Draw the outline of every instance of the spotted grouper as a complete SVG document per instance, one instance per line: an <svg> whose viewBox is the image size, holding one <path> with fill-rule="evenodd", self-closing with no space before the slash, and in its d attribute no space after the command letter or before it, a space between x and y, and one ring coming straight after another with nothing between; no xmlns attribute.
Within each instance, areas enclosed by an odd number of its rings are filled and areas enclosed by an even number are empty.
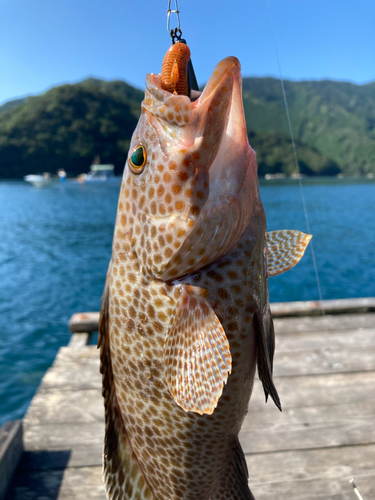
<svg viewBox="0 0 375 500"><path fill-rule="evenodd" d="M191 500L245 500L254 498L249 488L246 463L238 438L252 391L256 367L265 391L281 409L279 398L272 379L274 332L268 297L268 276L280 273L295 265L302 256L311 236L295 231L283 230L266 233L266 221L258 185L256 155L249 144L243 108L240 63L235 57L228 57L218 64L203 91L196 100L167 86L160 74L148 74L140 119L132 138L120 191L112 254L102 301L99 338L105 410L105 434L103 474L108 499ZM176 59L167 73L173 83L186 76L179 66L190 58L182 54L181 63Z"/></svg>

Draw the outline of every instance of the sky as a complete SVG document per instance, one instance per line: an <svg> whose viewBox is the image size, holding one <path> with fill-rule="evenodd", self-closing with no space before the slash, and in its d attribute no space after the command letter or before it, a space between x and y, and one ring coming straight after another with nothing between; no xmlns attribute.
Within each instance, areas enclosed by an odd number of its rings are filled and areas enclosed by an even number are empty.
<svg viewBox="0 0 375 500"><path fill-rule="evenodd" d="M189 45L198 82L205 84L217 62L226 56L235 55L241 60L243 76L279 76L274 38L284 79L300 80L325 78L349 81L360 84L375 80L375 0L235 0L179 0L181 30ZM0 0L0 104L21 96L39 94L52 87L64 83L74 83L91 76L107 80L122 79L139 88L144 88L145 75L150 72L159 73L164 55L170 44L170 37L166 27L168 0ZM171 27L176 27L176 16L171 14Z"/></svg>

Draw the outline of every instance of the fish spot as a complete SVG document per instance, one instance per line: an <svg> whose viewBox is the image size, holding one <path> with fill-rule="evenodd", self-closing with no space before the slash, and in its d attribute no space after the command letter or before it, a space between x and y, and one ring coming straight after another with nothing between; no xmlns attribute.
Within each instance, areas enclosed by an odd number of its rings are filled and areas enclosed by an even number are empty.
<svg viewBox="0 0 375 500"><path fill-rule="evenodd" d="M185 172L179 172L178 175L179 179L183 182L185 182L188 178L188 174Z"/></svg>
<svg viewBox="0 0 375 500"><path fill-rule="evenodd" d="M233 280L238 279L238 276L236 272L232 271L228 271L227 275L228 275L229 278Z"/></svg>
<svg viewBox="0 0 375 500"><path fill-rule="evenodd" d="M224 299L228 299L229 296L226 290L222 288L219 288L218 290L218 294L220 298Z"/></svg>
<svg viewBox="0 0 375 500"><path fill-rule="evenodd" d="M151 200L154 197L155 191L153 187L152 186L149 190L148 195Z"/></svg>
<svg viewBox="0 0 375 500"><path fill-rule="evenodd" d="M145 203L145 197L146 196L142 195L139 201L139 207L142 208L143 208L143 207Z"/></svg>
<svg viewBox="0 0 375 500"><path fill-rule="evenodd" d="M198 215L200 211L199 207L197 206L192 206L191 209L191 213L194 215Z"/></svg>
<svg viewBox="0 0 375 500"><path fill-rule="evenodd" d="M162 262L162 258L160 254L155 254L154 257L154 261L156 264L160 264Z"/></svg>
<svg viewBox="0 0 375 500"><path fill-rule="evenodd" d="M167 258L170 258L173 254L173 253L172 249L168 247L168 249L167 247L164 253Z"/></svg>
<svg viewBox="0 0 375 500"><path fill-rule="evenodd" d="M166 182L170 182L171 178L171 175L169 173L165 173L163 176L163 180Z"/></svg>
<svg viewBox="0 0 375 500"><path fill-rule="evenodd" d="M177 201L175 204L175 206L176 210L180 211L183 210L184 206L184 203L181 201Z"/></svg>
<svg viewBox="0 0 375 500"><path fill-rule="evenodd" d="M167 117L168 115L169 120L173 120L173 113L172 112L168 112L168 113Z"/></svg>
<svg viewBox="0 0 375 500"><path fill-rule="evenodd" d="M167 193L165 197L165 201L167 204L171 203L172 199L172 197L170 193Z"/></svg>
<svg viewBox="0 0 375 500"><path fill-rule="evenodd" d="M217 282L221 282L223 281L223 277L220 274L213 270L210 270L207 274L207 276Z"/></svg>
<svg viewBox="0 0 375 500"><path fill-rule="evenodd" d="M176 184L177 185L173 185L172 188L172 190L174 194L179 194L181 190L181 187L180 186Z"/></svg>
<svg viewBox="0 0 375 500"><path fill-rule="evenodd" d="M159 333L161 333L163 331L163 327L161 323L157 321L155 321L151 324L153 324L155 330Z"/></svg>
<svg viewBox="0 0 375 500"><path fill-rule="evenodd" d="M135 274L131 273L129 273L128 276L128 281L130 281L132 283L136 283L137 279Z"/></svg>

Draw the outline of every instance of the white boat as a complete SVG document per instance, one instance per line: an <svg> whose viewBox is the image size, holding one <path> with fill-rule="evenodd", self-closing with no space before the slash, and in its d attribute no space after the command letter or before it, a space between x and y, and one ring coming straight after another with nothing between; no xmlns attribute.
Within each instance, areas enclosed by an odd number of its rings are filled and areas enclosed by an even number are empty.
<svg viewBox="0 0 375 500"><path fill-rule="evenodd" d="M110 164L93 164L90 168L90 172L87 174L82 174L78 177L78 181L82 183L104 183L102 182L111 183L121 183L121 177L116 177L114 174L114 165Z"/></svg>
<svg viewBox="0 0 375 500"><path fill-rule="evenodd" d="M35 187L40 188L47 187L56 182L51 176L49 172L44 172L42 175L38 174L32 174L24 176L24 180L29 183L33 185Z"/></svg>

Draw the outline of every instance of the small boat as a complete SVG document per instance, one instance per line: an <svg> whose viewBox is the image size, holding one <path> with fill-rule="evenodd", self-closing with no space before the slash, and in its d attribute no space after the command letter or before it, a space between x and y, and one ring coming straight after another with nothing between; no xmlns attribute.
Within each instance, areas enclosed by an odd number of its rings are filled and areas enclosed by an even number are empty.
<svg viewBox="0 0 375 500"><path fill-rule="evenodd" d="M268 173L265 175L265 179L268 180L281 179L283 179L287 176L283 173L278 173L274 174Z"/></svg>
<svg viewBox="0 0 375 500"><path fill-rule="evenodd" d="M82 183L121 183L121 177L116 177L114 174L114 165L110 164L93 164L90 168L90 172L87 174L81 174L77 180Z"/></svg>
<svg viewBox="0 0 375 500"><path fill-rule="evenodd" d="M42 174L32 174L24 176L24 180L29 183L33 185L34 187L39 188L47 187L54 183L55 183L55 181L51 176L49 172L45 172Z"/></svg>

